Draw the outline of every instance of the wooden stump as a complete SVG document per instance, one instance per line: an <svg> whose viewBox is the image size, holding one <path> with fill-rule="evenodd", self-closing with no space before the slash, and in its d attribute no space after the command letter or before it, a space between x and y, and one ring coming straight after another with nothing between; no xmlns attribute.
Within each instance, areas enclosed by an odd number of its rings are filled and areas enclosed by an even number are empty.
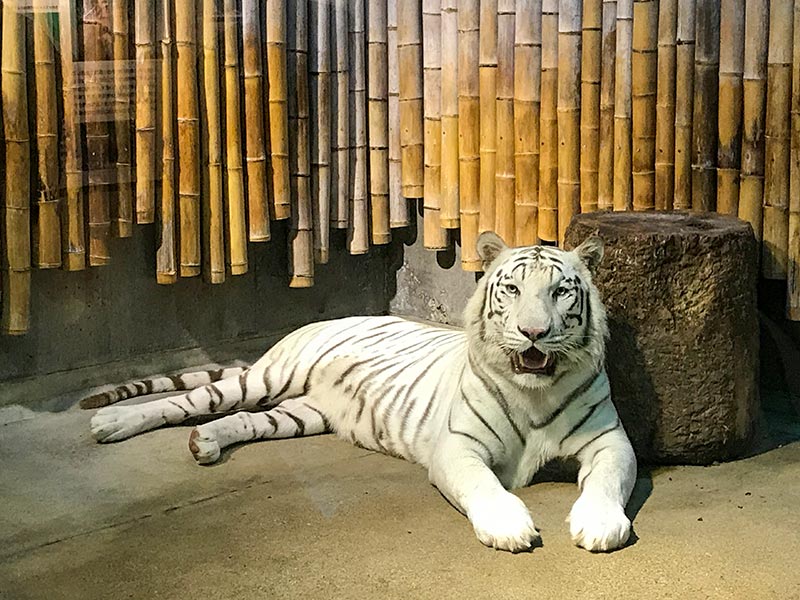
<svg viewBox="0 0 800 600"><path fill-rule="evenodd" d="M608 313L611 337L607 345L606 361L615 404L640 460L645 462L707 464L740 456L748 447L754 433L758 407L758 328L756 293L758 248L749 223L723 215L672 212L618 213L602 212L579 215L573 220L566 235L566 248L572 248L594 233L606 242L605 256L595 279Z"/></svg>

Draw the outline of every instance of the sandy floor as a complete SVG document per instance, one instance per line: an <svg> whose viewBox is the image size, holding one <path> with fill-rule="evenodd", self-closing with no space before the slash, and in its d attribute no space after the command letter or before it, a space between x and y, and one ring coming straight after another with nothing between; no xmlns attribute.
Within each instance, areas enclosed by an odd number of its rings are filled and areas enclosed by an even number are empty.
<svg viewBox="0 0 800 600"><path fill-rule="evenodd" d="M705 468L670 468L641 473L629 511L634 518L635 539L625 550L595 556L571 545L564 520L577 493L571 483L541 483L519 491L543 534L543 546L529 554L513 555L486 549L476 540L467 521L442 499L419 466L355 448L330 436L257 443L235 448L215 467L197 467L186 448L189 428L162 429L119 444L96 445L88 434L89 411L38 412L12 407L0 410L0 599L215 598L648 598L800 598L800 442L793 442L738 462Z"/></svg>

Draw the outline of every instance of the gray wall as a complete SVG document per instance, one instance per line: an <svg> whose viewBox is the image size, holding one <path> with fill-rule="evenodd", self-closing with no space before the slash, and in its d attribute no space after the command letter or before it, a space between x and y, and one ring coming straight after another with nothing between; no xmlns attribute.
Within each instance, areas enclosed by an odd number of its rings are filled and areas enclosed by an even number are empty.
<svg viewBox="0 0 800 600"><path fill-rule="evenodd" d="M344 252L344 232L334 232L330 264L317 267L315 287L308 289L288 289L286 238L285 224L273 224L273 241L265 244L250 244L250 273L230 278L222 285L210 285L197 278L182 279L174 285L162 286L155 283L154 226L138 227L133 239L113 240L111 265L68 274L60 270L34 271L32 286L32 321L29 333L20 337L0 336L0 405L18 402L29 404L69 396L69 392L97 385L200 364L229 363L234 357L250 361L286 332L308 322L353 314L380 314L388 312L387 279L393 279L389 256L402 251L399 243L390 248L373 248L368 255L351 257Z"/></svg>

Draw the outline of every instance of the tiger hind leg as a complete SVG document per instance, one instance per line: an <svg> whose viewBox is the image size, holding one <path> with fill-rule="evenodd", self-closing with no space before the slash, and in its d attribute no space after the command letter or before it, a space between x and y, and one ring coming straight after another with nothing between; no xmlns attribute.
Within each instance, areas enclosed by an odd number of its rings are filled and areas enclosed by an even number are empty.
<svg viewBox="0 0 800 600"><path fill-rule="evenodd" d="M183 394L134 405L103 407L91 418L91 433L98 442L116 442L165 425L176 425L196 416L222 414L237 410L253 408L264 398L266 387L260 374L251 370L247 370L235 376L202 386Z"/></svg>
<svg viewBox="0 0 800 600"><path fill-rule="evenodd" d="M241 411L218 420L195 427L190 434L189 448L198 464L210 464L218 461L222 449L233 444L261 439L273 439L299 437L330 432L331 428L326 416L305 396L287 399L268 411L260 412Z"/></svg>

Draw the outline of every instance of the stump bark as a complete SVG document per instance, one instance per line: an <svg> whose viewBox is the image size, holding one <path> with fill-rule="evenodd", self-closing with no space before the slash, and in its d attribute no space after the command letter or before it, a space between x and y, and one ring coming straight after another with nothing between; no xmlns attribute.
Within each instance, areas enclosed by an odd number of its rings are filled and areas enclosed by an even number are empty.
<svg viewBox="0 0 800 600"><path fill-rule="evenodd" d="M756 292L758 247L749 224L729 216L675 212L617 213L601 212L578 215L572 222L566 234L566 248L575 247L590 235L597 234L605 241L605 257L594 279L607 309L610 332L606 360L614 402L640 460L651 463L708 464L737 457L747 450L754 435L758 408L758 325Z"/></svg>

